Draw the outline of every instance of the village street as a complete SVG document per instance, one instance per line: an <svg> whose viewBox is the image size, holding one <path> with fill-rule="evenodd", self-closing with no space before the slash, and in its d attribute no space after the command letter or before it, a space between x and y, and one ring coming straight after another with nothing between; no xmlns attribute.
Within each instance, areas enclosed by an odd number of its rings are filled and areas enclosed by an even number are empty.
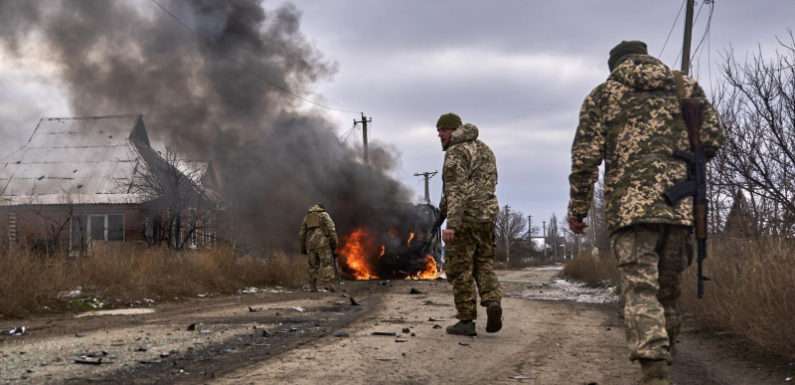
<svg viewBox="0 0 795 385"><path fill-rule="evenodd" d="M455 321L449 285L443 281L394 281L346 282L345 287L351 296L268 290L233 297L201 298L184 303L155 306L155 313L121 316L53 317L25 321L30 330L25 336L0 338L0 384L146 384L150 383L223 384L574 384L629 385L637 379L637 369L628 361L623 339L623 327L616 314L616 307L608 290L579 287L556 278L558 266L499 272L505 289L505 328L498 334L486 334L484 314L479 315L477 338L446 336L443 327ZM674 371L678 385L712 384L757 385L784 383L788 368L760 362L760 358L748 359L751 353L740 354L730 341L698 334L689 329L684 332ZM96 365L74 363L77 358L86 361L101 359ZM3 331L13 325L10 321L1 321Z"/></svg>

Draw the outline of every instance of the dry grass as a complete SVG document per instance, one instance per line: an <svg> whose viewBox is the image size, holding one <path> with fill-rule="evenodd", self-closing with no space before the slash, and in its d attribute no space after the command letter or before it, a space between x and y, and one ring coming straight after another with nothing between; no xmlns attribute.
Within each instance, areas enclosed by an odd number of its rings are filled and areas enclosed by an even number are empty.
<svg viewBox="0 0 795 385"><path fill-rule="evenodd" d="M768 239L764 240L724 240L712 243L709 257L705 262L705 274L714 280L706 283L705 296L700 300L695 297L695 265L691 267L683 278L683 307L705 326L715 329L726 330L747 338L766 349L795 359L795 329L792 324L795 312L795 243L778 240Z"/></svg>
<svg viewBox="0 0 795 385"><path fill-rule="evenodd" d="M267 259L237 255L232 249L222 248L207 250L175 252L167 249L153 248L132 249L108 251L101 255L72 259L39 256L25 251L19 251L0 255L0 316L19 317L41 311L46 308L59 309L66 307L67 300L59 299L59 293L81 287L84 293L96 296L118 304L130 303L144 298L163 299L184 296L193 296L199 293L233 293L244 287L278 285L292 287L303 285L307 275L305 258L289 256L283 253L276 253Z"/></svg>
<svg viewBox="0 0 795 385"><path fill-rule="evenodd" d="M580 253L575 259L565 263L562 273L564 277L583 282L590 286L604 286L605 284L614 285L618 282L618 273L615 260L610 256L594 256L589 253Z"/></svg>
<svg viewBox="0 0 795 385"><path fill-rule="evenodd" d="M694 317L703 327L713 330L729 331L752 341L764 349L791 358L795 358L795 329L792 325L795 311L795 242L769 239L761 240L727 240L713 241L710 246L710 256L705 262L705 273L713 280L706 283L705 297L699 301L696 296L695 262L682 277L683 293L681 299L683 309ZM595 258L589 254L583 253L574 260L567 263L563 271L564 276L594 285L617 281L618 275L614 259L610 257Z"/></svg>

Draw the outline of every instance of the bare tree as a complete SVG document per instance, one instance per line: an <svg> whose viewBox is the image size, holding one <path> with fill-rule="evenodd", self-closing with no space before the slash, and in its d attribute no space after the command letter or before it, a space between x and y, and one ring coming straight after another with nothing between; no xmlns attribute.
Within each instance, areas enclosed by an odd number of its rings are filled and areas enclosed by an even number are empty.
<svg viewBox="0 0 795 385"><path fill-rule="evenodd" d="M764 234L792 236L795 231L795 37L790 33L788 41L779 40L781 48L771 60L763 57L761 51L741 65L729 54L724 67L725 84L718 93L717 102L726 132L726 142L723 149L719 151L711 171L714 183L713 200L713 220L724 220L733 204L729 203L740 193L747 198L746 207L750 214L759 221L754 227Z"/></svg>
<svg viewBox="0 0 795 385"><path fill-rule="evenodd" d="M505 259L506 263L511 263L511 251L514 243L520 240L526 231L527 221L520 211L512 211L510 205L505 205L498 213L496 224L495 234L498 242L505 254Z"/></svg>
<svg viewBox="0 0 795 385"><path fill-rule="evenodd" d="M133 179L129 186L129 192L141 194L146 197L154 224L151 243L157 243L162 240L168 241L169 248L182 249L206 221L205 214L211 200L206 195L199 185L200 170L186 168L178 159L176 152L168 149L163 156L153 153L143 154L147 164L139 164L136 168Z"/></svg>

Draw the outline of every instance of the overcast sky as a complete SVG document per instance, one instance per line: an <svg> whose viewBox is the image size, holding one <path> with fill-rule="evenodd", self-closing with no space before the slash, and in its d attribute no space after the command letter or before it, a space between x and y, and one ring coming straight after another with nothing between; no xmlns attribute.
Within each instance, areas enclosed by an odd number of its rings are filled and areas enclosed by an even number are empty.
<svg viewBox="0 0 795 385"><path fill-rule="evenodd" d="M497 157L500 176L498 195L500 202L532 215L536 225L553 213L564 216L568 195L569 151L577 121L579 107L586 94L607 76L607 52L622 39L646 40L651 54L658 55L683 1L676 0L552 1L509 0L502 1L352 0L298 0L292 2L303 12L301 30L328 60L337 64L337 74L316 84L312 99L336 109L326 112L338 124L341 137L347 135L358 110L373 118L369 139L391 145L401 156L395 176L421 196L423 182L412 174L418 171L440 170L443 157L435 131L435 121L441 113L453 111L480 128L481 138L492 147ZM740 58L760 48L767 54L776 48L775 36L786 36L795 19L795 0L767 0L761 1L715 0L710 39L705 39L694 64L701 83L710 94L710 76L714 84L720 81L719 65L730 46ZM70 115L68 104L59 93L55 69L48 63L0 60L0 132L6 140L0 154L6 153L28 135L40 116ZM680 65L676 59L682 43L683 11L660 58L670 65ZM701 39L711 6L705 5L694 28L694 48ZM431 185L432 200L438 202L441 185L438 175ZM347 137L351 145L362 141L359 129ZM283 2L265 2L267 8ZM714 70L708 72L710 58Z"/></svg>

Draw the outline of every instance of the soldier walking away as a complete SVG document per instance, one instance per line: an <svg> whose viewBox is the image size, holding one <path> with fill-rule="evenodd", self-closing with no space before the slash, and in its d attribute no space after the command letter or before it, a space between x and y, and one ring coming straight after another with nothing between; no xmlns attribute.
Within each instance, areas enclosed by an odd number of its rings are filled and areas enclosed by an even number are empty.
<svg viewBox="0 0 795 385"><path fill-rule="evenodd" d="M688 177L688 166L686 162L673 156L675 150L686 151L691 148L688 133L679 103L685 98L694 98L702 107L703 126L698 135L704 146L707 158L711 158L722 144L723 136L715 109L708 102L703 91L696 81L670 69L658 59L648 55L646 44L639 41L623 41L610 51L608 64L611 72L607 80L598 86L586 97L580 112L579 123L572 147L572 170L570 176L569 228L576 233L582 233L600 163L604 160L606 210L611 246L620 271L627 341L631 360L640 362L643 385L671 385L669 366L681 323L677 302L680 295L680 276L692 259L691 232L693 224L693 202L691 197L670 205L664 198L665 191Z"/></svg>
<svg viewBox="0 0 795 385"><path fill-rule="evenodd" d="M448 334L476 336L475 326L477 301L476 286L481 300L481 306L486 307L487 319L486 331L493 334L502 328L501 288L494 271L495 257L495 222L499 207L495 192L497 181L496 159L491 149L478 138L478 128L471 124L463 124L458 114L446 113L437 120L437 130L445 155L443 170L443 196L440 204L441 218L447 218L447 226L442 232L442 238L446 244L445 256L447 277L453 288L455 305L459 322L446 328Z"/></svg>
<svg viewBox="0 0 795 385"><path fill-rule="evenodd" d="M334 258L334 254L338 244L338 239L334 221L321 204L316 204L309 209L302 223L299 233L302 254L308 255L310 288L315 293L319 286L331 291L337 290L337 279Z"/></svg>

